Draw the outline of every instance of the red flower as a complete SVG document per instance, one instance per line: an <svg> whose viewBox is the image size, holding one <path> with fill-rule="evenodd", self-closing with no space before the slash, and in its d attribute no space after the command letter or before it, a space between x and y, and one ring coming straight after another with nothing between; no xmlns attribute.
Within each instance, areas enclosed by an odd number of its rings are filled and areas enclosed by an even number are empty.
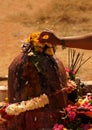
<svg viewBox="0 0 92 130"><path fill-rule="evenodd" d="M53 128L53 130L63 130L64 126L61 124L55 124Z"/></svg>

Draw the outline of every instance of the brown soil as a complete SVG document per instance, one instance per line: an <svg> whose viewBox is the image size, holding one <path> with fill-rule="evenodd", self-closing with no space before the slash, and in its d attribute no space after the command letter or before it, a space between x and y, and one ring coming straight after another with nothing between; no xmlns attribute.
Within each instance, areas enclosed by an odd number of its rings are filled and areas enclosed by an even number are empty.
<svg viewBox="0 0 92 130"><path fill-rule="evenodd" d="M16 55L20 53L21 47L21 40L25 39L30 33L38 31L41 31L45 29L50 29L54 31L58 36L64 36L77 35L89 33L92 31L92 1L90 0L80 0L82 1L72 0L68 1L66 0L62 1L50 0L45 1L41 0L17 0L13 1L13 0L2 1L0 0L0 76L4 76L8 74L8 67L11 62ZM90 59L80 70L78 74L79 77L83 80L92 80L92 59ZM68 49L62 50L61 47L58 47L56 54L63 62L66 67L67 65L67 55ZM85 52L84 53L84 58L86 58L92 55L92 51L85 50L81 50L77 49L77 51ZM1 86L4 83L0 83Z"/></svg>

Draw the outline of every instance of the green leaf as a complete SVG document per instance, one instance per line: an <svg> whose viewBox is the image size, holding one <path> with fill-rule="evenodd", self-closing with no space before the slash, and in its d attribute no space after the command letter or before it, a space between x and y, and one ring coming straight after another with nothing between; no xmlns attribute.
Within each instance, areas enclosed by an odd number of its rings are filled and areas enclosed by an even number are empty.
<svg viewBox="0 0 92 130"><path fill-rule="evenodd" d="M90 100L89 101L89 102L92 107L92 99Z"/></svg>

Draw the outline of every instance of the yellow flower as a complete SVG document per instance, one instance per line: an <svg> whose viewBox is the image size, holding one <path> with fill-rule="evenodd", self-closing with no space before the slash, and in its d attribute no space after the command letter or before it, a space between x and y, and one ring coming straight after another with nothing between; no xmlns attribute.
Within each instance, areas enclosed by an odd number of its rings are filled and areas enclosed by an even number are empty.
<svg viewBox="0 0 92 130"><path fill-rule="evenodd" d="M37 52L42 52L44 48L45 44L40 43L38 40L35 40L33 43L34 48L36 52L39 51Z"/></svg>
<svg viewBox="0 0 92 130"><path fill-rule="evenodd" d="M34 40L33 41L33 45L35 46L39 45L39 41L36 39Z"/></svg>
<svg viewBox="0 0 92 130"><path fill-rule="evenodd" d="M27 42L36 41L39 37L40 33L32 33L26 40L25 38L25 42Z"/></svg>
<svg viewBox="0 0 92 130"><path fill-rule="evenodd" d="M45 53L49 55L54 55L55 51L54 53L54 48L53 48L51 43L46 43L48 42L43 43L40 43L38 39L39 39L40 33L32 33L26 40L25 38L25 43L29 43L33 45L34 49L34 51L43 52L43 50L44 50L45 46L49 47L45 50L47 51L44 51L44 54ZM47 39L50 37L48 35L44 35L43 38L43 39Z"/></svg>
<svg viewBox="0 0 92 130"><path fill-rule="evenodd" d="M78 101L79 105L83 105L85 102L89 102L88 97L87 95L84 99L79 99Z"/></svg>
<svg viewBox="0 0 92 130"><path fill-rule="evenodd" d="M44 35L43 38L44 39L48 39L50 37L48 35Z"/></svg>
<svg viewBox="0 0 92 130"><path fill-rule="evenodd" d="M25 43L29 43L30 41L30 35L26 40L25 38Z"/></svg>
<svg viewBox="0 0 92 130"><path fill-rule="evenodd" d="M49 48L47 49L46 49L45 53L49 55L54 55L54 51L53 48Z"/></svg>
<svg viewBox="0 0 92 130"><path fill-rule="evenodd" d="M31 38L34 39L38 39L40 34L41 33L33 33L32 35L31 33Z"/></svg>

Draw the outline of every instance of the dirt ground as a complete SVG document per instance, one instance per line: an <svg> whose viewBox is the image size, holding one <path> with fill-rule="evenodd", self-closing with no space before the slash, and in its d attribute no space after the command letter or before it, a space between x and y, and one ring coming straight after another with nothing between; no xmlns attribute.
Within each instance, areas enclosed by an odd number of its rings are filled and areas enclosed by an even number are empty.
<svg viewBox="0 0 92 130"><path fill-rule="evenodd" d="M4 0L2 1L0 0L0 76L4 76L8 74L8 67L11 62L14 58L14 57L20 53L21 49L21 40L23 40L27 37L28 37L30 33L35 32L41 31L45 29L50 29L54 31L56 35L60 37L63 36L70 36L84 34L92 32L92 0L81 0L82 1L74 0L70 0L69 2L66 0L62 1L50 0L45 1L41 0L14 0ZM92 80L92 59L90 59L80 70L78 74L79 77L83 80ZM67 63L68 49L62 50L61 47L58 47L56 54L63 62L66 67ZM84 53L84 57L85 59L92 55L92 51L76 49L76 50ZM0 83L1 86L4 83Z"/></svg>

